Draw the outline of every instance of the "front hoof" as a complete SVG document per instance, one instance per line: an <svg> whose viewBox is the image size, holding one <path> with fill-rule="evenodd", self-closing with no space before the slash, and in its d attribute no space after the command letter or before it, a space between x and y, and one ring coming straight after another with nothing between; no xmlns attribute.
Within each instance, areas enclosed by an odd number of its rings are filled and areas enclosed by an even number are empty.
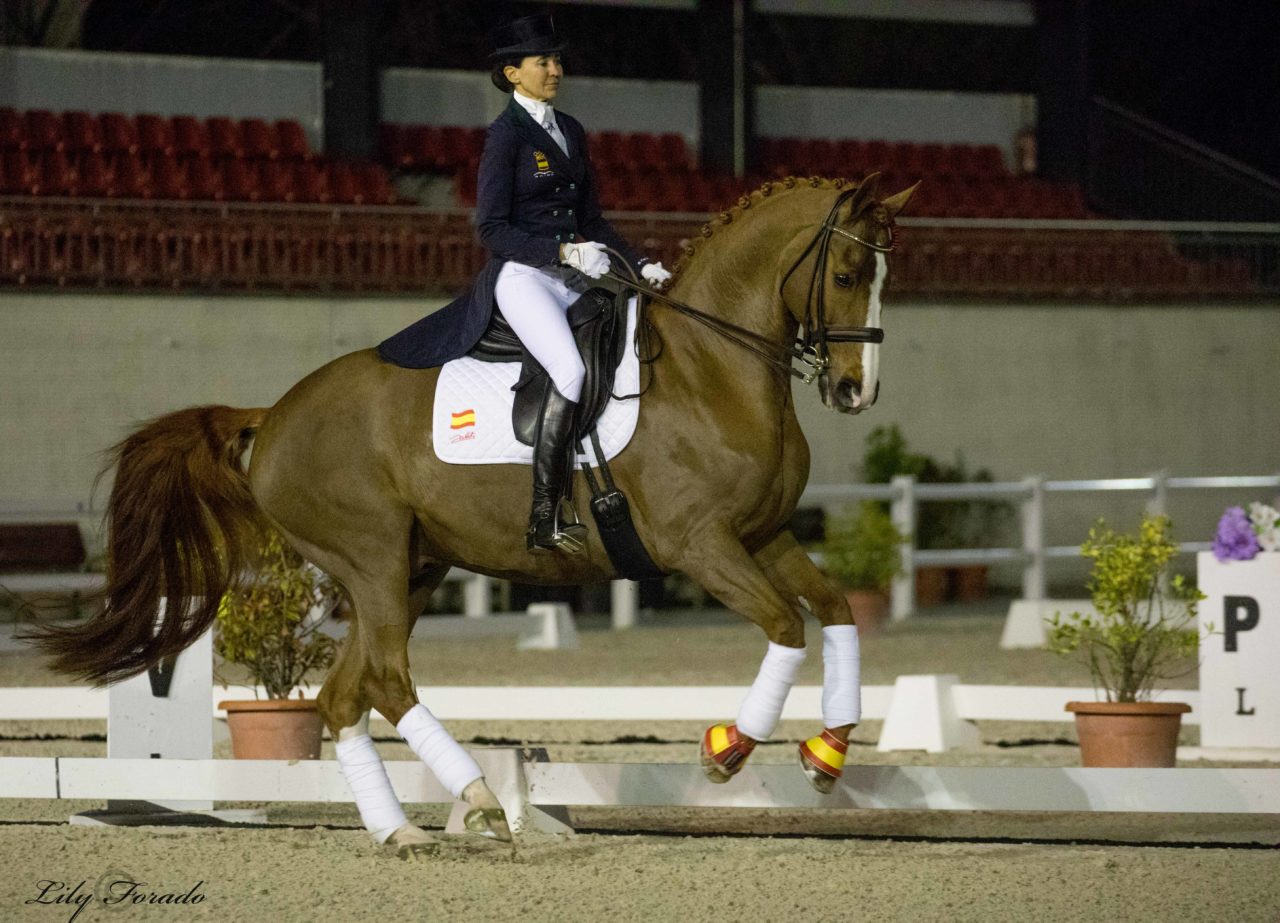
<svg viewBox="0 0 1280 923"><path fill-rule="evenodd" d="M799 758L803 771L813 787L822 794L828 794L832 791L842 775L848 744L840 740L829 731L824 730L822 734L801 744L798 749Z"/></svg>
<svg viewBox="0 0 1280 923"><path fill-rule="evenodd" d="M465 814L463 823L467 831L475 834L506 843L511 843L513 839L507 820L505 812L502 808L487 808L482 807L472 809Z"/></svg>
<svg viewBox="0 0 1280 923"><path fill-rule="evenodd" d="M705 732L700 748L700 761L704 774L711 783L723 784L738 773L754 748L756 741L739 733L736 725L714 725Z"/></svg>

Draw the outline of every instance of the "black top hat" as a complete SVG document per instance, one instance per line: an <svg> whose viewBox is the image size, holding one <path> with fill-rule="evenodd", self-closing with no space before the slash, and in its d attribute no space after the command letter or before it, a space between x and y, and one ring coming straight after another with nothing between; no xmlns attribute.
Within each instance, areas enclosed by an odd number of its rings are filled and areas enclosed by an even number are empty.
<svg viewBox="0 0 1280 923"><path fill-rule="evenodd" d="M495 62L503 58L558 53L567 46L556 34L552 16L548 13L540 13L507 21L490 32L490 61Z"/></svg>

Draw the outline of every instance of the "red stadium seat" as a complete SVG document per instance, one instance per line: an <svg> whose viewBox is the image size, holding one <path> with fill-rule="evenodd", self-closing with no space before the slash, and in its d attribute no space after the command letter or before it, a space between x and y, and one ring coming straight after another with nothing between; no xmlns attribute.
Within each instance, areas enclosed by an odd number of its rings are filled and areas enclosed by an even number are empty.
<svg viewBox="0 0 1280 923"><path fill-rule="evenodd" d="M444 133L440 127L426 125L403 126L401 133L404 149L401 165L412 169L425 170L449 169L450 158L446 155Z"/></svg>
<svg viewBox="0 0 1280 923"><path fill-rule="evenodd" d="M0 148L8 150L26 149L27 145L25 126L21 115L15 110L8 107L0 108Z"/></svg>
<svg viewBox="0 0 1280 923"><path fill-rule="evenodd" d="M39 194L41 181L39 162L33 162L27 152L22 150L9 150L4 154L4 191L9 194L22 195L32 195Z"/></svg>
<svg viewBox="0 0 1280 923"><path fill-rule="evenodd" d="M215 158L241 158L244 152L238 123L227 117L209 117L205 123L209 153Z"/></svg>
<svg viewBox="0 0 1280 923"><path fill-rule="evenodd" d="M103 146L103 150L109 153L137 153L140 149L137 129L133 120L119 113L100 114L98 118Z"/></svg>
<svg viewBox="0 0 1280 923"><path fill-rule="evenodd" d="M328 177L321 165L313 161L309 161L300 164L295 167L294 177L297 200L301 202L324 203L331 201L328 186Z"/></svg>
<svg viewBox="0 0 1280 923"><path fill-rule="evenodd" d="M242 156L262 160L279 158L280 154L277 136L273 127L262 119L251 118L240 121L240 134L243 151Z"/></svg>
<svg viewBox="0 0 1280 923"><path fill-rule="evenodd" d="M151 172L151 188L155 198L166 200L184 200L190 198L186 172L178 161L172 158L159 158L154 162Z"/></svg>
<svg viewBox="0 0 1280 923"><path fill-rule="evenodd" d="M396 194L385 169L379 164L362 164L357 167L356 171L365 204L382 205L387 205L396 203Z"/></svg>
<svg viewBox="0 0 1280 923"><path fill-rule="evenodd" d="M172 122L165 117L149 114L141 114L136 117L136 125L139 151L145 156L172 156L175 152Z"/></svg>
<svg viewBox="0 0 1280 923"><path fill-rule="evenodd" d="M222 201L225 197L222 172L207 158L193 158L187 165L187 179L190 199L200 201Z"/></svg>
<svg viewBox="0 0 1280 923"><path fill-rule="evenodd" d="M89 152L83 155L80 162L79 175L79 195L101 198L109 196L114 190L114 178L113 173L107 160L102 154Z"/></svg>
<svg viewBox="0 0 1280 923"><path fill-rule="evenodd" d="M173 149L179 157L208 156L211 150L210 140L205 125L193 116L180 115L172 117L173 137Z"/></svg>
<svg viewBox="0 0 1280 923"><path fill-rule="evenodd" d="M25 113L24 121L29 150L65 150L65 142L63 138L61 120L51 112L44 110L30 110Z"/></svg>
<svg viewBox="0 0 1280 923"><path fill-rule="evenodd" d="M262 200L277 202L292 202L297 200L297 192L295 188L293 165L287 162L273 161L263 163L260 173L260 188Z"/></svg>
<svg viewBox="0 0 1280 923"><path fill-rule="evenodd" d="M124 154L117 157L111 194L118 198L141 199L152 197L151 178L144 162L139 154Z"/></svg>
<svg viewBox="0 0 1280 923"><path fill-rule="evenodd" d="M343 162L327 164L328 184L332 201L345 204L363 204L363 192L356 173L351 164Z"/></svg>
<svg viewBox="0 0 1280 923"><path fill-rule="evenodd" d="M295 120L280 120L275 123L280 159L298 161L310 159L311 155L305 131L299 122Z"/></svg>
<svg viewBox="0 0 1280 923"><path fill-rule="evenodd" d="M79 182L79 172L70 161L63 150L45 150L41 156L41 180L38 194L52 196L74 196L78 194Z"/></svg>
<svg viewBox="0 0 1280 923"><path fill-rule="evenodd" d="M232 201L259 201L262 196L258 172L253 162L240 159L228 159L223 162L223 185L226 199Z"/></svg>
<svg viewBox="0 0 1280 923"><path fill-rule="evenodd" d="M661 162L667 165L672 169L688 169L691 163L689 153L683 136L675 133L666 133L659 137L659 150Z"/></svg>
<svg viewBox="0 0 1280 923"><path fill-rule="evenodd" d="M635 166L633 153L628 150L629 143L621 133L613 131L598 132L590 138L588 144L591 160L598 170L630 169Z"/></svg>
<svg viewBox="0 0 1280 923"><path fill-rule="evenodd" d="M97 119L84 112L66 112L63 116L63 135L68 150L77 153L89 152L96 153L104 150L100 124Z"/></svg>

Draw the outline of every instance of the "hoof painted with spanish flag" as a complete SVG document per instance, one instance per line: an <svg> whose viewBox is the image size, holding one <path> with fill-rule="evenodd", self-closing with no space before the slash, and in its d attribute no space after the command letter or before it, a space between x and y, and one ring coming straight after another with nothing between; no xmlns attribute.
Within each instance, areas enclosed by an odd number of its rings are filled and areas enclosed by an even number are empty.
<svg viewBox="0 0 1280 923"><path fill-rule="evenodd" d="M848 748L847 743L841 741L828 730L824 730L821 735L810 739L799 746L799 753L801 764L806 776L817 791L824 794L830 793L841 776Z"/></svg>
<svg viewBox="0 0 1280 923"><path fill-rule="evenodd" d="M735 725L714 725L706 730L700 749L700 760L704 773L712 783L723 784L739 771L754 748L756 741L740 734Z"/></svg>

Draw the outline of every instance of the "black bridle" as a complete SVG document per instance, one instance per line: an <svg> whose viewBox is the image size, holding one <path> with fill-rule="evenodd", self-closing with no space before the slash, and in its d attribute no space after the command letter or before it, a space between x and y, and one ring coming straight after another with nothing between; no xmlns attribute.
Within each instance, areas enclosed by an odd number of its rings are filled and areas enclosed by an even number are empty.
<svg viewBox="0 0 1280 923"><path fill-rule="evenodd" d="M605 275L703 324L732 342L760 356L772 365L808 384L822 376L829 365L828 344L842 342L879 344L885 340L883 328L866 326L831 326L826 323L825 276L833 235L839 235L877 252L888 253L894 249L895 239L893 223L887 223L890 238L887 246L863 239L837 225L839 209L858 192L858 186L840 193L818 232L783 277L778 291L785 305L785 287L790 278L811 253L817 252L806 298L802 335L789 347L782 347L761 334L706 313L654 290L642 282L622 255L609 250L632 276L628 280L610 272ZM792 363L799 361L807 370L796 369Z"/></svg>
<svg viewBox="0 0 1280 923"><path fill-rule="evenodd" d="M824 374L830 362L827 344L843 342L881 344L885 336L882 328L866 326L829 326L826 321L826 272L833 235L840 235L876 252L887 253L894 249L894 230L892 222L888 222L889 242L887 246L863 239L838 226L838 212L858 191L858 186L841 193L816 235L783 277L779 287L779 294L785 303L785 288L791 277L812 251L817 250L806 298L802 338L796 342L803 362L810 367L810 372L802 376L807 383Z"/></svg>

